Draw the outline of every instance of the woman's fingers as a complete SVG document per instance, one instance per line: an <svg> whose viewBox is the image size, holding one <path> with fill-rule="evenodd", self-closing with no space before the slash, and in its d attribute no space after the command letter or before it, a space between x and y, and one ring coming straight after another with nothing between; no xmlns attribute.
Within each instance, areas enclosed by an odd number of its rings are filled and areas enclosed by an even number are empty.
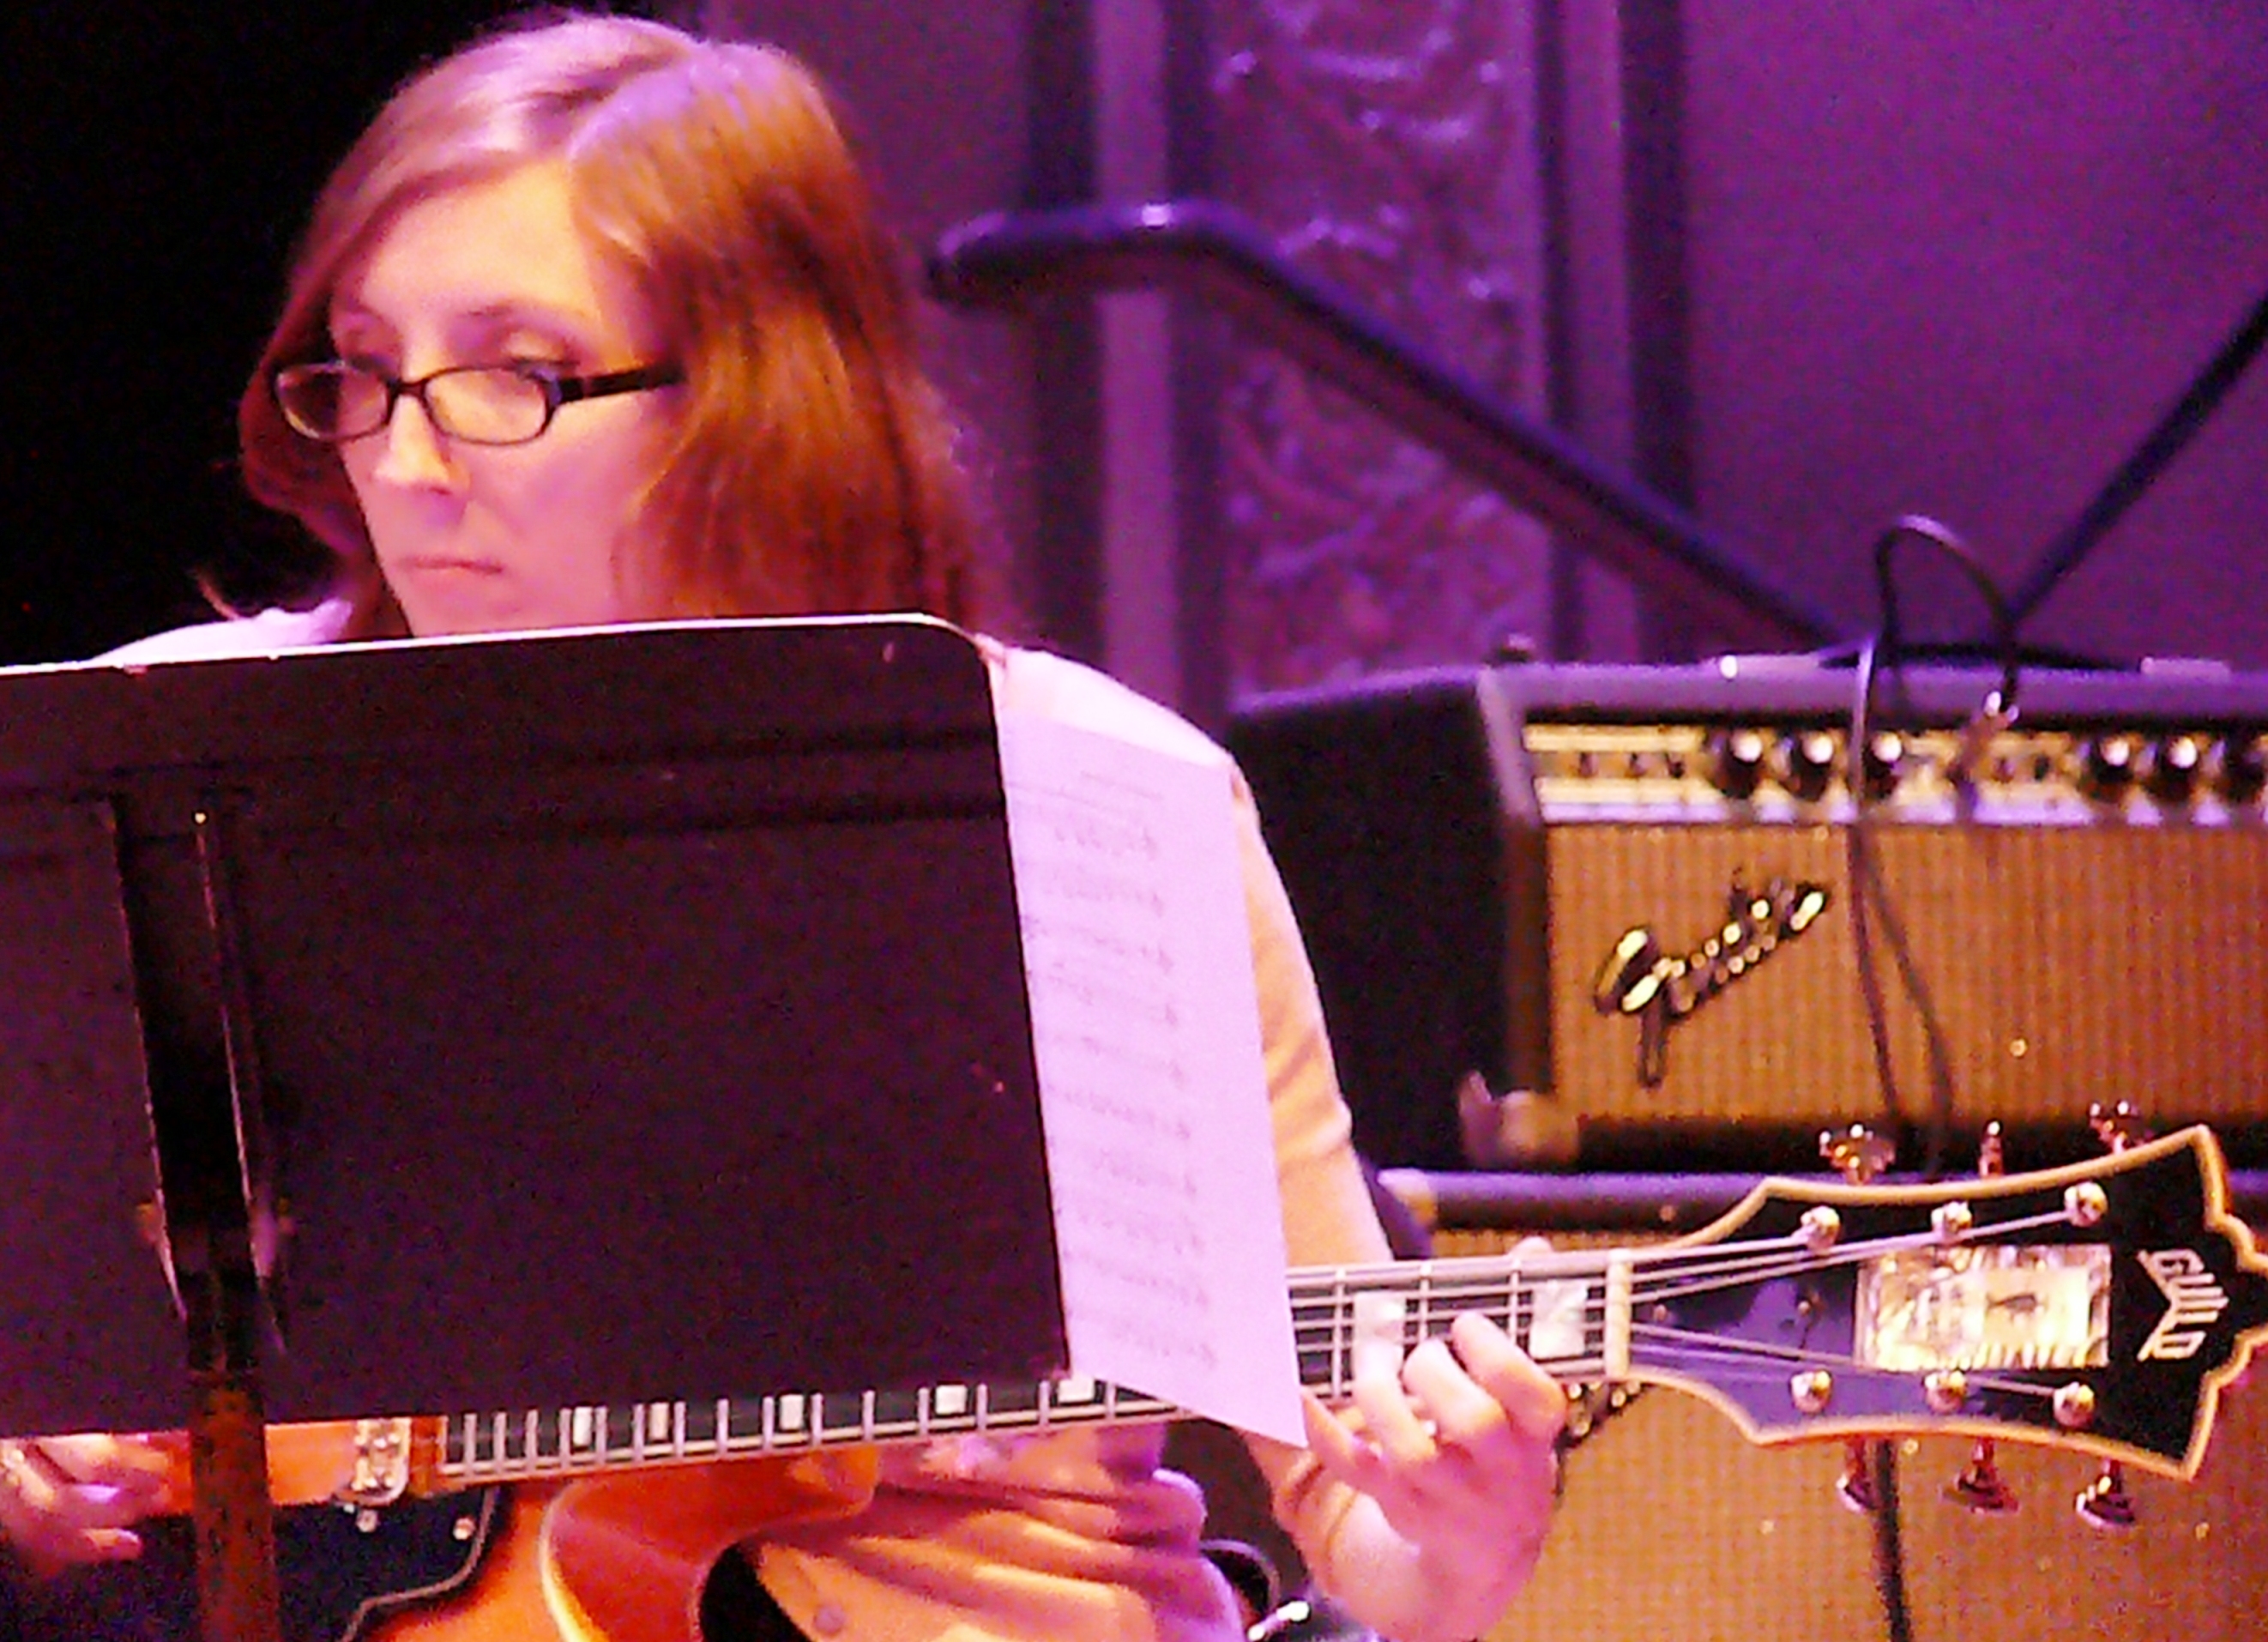
<svg viewBox="0 0 2268 1642"><path fill-rule="evenodd" d="M129 1557L142 1546L131 1526L151 1513L164 1498L171 1462L162 1449L143 1439L86 1435L31 1440L0 1440L0 1531L34 1568Z"/></svg>

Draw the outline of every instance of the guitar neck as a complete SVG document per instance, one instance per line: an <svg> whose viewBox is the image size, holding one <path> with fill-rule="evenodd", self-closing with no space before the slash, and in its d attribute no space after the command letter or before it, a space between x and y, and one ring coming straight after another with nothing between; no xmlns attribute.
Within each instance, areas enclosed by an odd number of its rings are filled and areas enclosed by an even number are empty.
<svg viewBox="0 0 2268 1642"><path fill-rule="evenodd" d="M879 1446L974 1435L1027 1435L1077 1427L1152 1421L1182 1414L1177 1404L1087 1377L1069 1375L1036 1382L939 1385L905 1392L806 1393L461 1415L425 1425L433 1469L452 1485L519 1481L587 1472L791 1455L836 1447ZM1478 1311L1506 1329L1553 1374L1567 1381L1619 1378L1628 1368L1630 1271L1637 1255L1617 1250L1443 1260L1295 1271L1289 1280L1300 1384L1329 1403L1346 1401L1366 1351L1403 1352L1418 1341L1444 1332L1458 1312Z"/></svg>
<svg viewBox="0 0 2268 1642"><path fill-rule="evenodd" d="M1705 1396L1759 1443L1929 1432L2048 1442L2190 1476L2202 1458L2219 1393L2268 1333L2268 1266L2226 1205L2224 1165L2209 1132L2198 1128L2063 1168L1966 1181L1877 1186L1766 1180L1720 1220L1683 1239L1633 1248L1534 1251L1293 1272L1290 1297L1299 1382L1330 1404L1346 1401L1369 1352L1386 1366L1466 1312L1491 1317L1545 1371L1568 1385L1644 1381ZM1179 1408L1126 1388L1071 1375L1033 1385L976 1384L461 1416L404 1431L415 1470L446 1485L998 1433L1017 1434L1174 1416Z"/></svg>

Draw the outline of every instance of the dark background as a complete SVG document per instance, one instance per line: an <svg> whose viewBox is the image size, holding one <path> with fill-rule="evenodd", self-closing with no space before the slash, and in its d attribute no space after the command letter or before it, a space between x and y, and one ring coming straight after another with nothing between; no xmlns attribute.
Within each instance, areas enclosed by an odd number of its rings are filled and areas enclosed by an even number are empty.
<svg viewBox="0 0 2268 1642"><path fill-rule="evenodd" d="M2077 0L2038 10L1918 0L1749 5L1733 0L1621 0L1624 40L1658 45L1653 69L1625 75L1628 121L1667 144L1667 192L1630 196L1647 438L1676 459L1638 468L1783 580L1808 588L1856 633L1874 615L1865 542L1898 512L1933 512L1964 533L2012 587L2268 287L2268 11L2250 0ZM288 5L18 6L0 26L11 82L0 103L0 663L72 658L204 611L193 566L241 578L291 539L240 497L231 469L232 405L276 301L287 249L320 179L401 76L512 7L462 0ZM667 10L775 37L807 55L843 90L900 220L917 247L950 222L1036 189L1064 157L1046 63L1101 0L976 0L946 12L861 0L721 0ZM2268 667L2257 522L2268 468L2268 370L2254 369L2193 448L2040 615L2036 641L2110 660L2185 653ZM1030 331L993 321L946 322L946 377L990 449L1005 524L1020 538L1038 478L1081 472L1077 442L1029 432ZM1910 571L1918 624L1976 632L1976 606L1958 581L1918 558ZM1032 563L1066 562L1071 548L1053 534ZM1592 0L1536 0L1552 16Z"/></svg>
<svg viewBox="0 0 2268 1642"><path fill-rule="evenodd" d="M10 84L0 107L0 229L7 294L0 316L0 663L70 659L204 613L193 567L242 577L259 548L291 540L242 497L233 474L233 404L280 298L284 265L314 190L395 83L417 64L511 8L459 0L388 0L384 5L34 5L12 9L4 26Z"/></svg>

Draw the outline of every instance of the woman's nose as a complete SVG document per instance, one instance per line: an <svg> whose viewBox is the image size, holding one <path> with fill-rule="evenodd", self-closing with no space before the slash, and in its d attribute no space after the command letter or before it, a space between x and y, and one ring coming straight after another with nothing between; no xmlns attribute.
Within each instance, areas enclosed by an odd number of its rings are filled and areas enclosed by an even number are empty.
<svg viewBox="0 0 2268 1642"><path fill-rule="evenodd" d="M383 449L373 475L388 483L409 487L446 486L453 482L459 475L445 438L435 426L423 403L412 394L403 394L394 406L388 423L373 436L383 441Z"/></svg>

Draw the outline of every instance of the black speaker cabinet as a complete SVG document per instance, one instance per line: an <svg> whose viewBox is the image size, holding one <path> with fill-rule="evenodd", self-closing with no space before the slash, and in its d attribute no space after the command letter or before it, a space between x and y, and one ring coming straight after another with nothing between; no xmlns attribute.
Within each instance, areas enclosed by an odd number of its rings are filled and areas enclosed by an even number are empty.
<svg viewBox="0 0 2268 1642"><path fill-rule="evenodd" d="M1545 1161L1615 1167L1806 1167L1821 1128L1858 1122L1964 1138L1994 1120L2051 1148L2083 1133L2090 1107L2129 1101L2158 1124L2211 1122L2239 1158L2257 1154L2268 1111L2268 826L2261 800L2268 677L2043 674L2021 680L2014 722L1984 714L1998 675L1950 668L1881 675L1862 718L1851 671L1774 659L1676 668L1518 666L1406 675L1250 703L1230 726L1311 951L1361 1145L1379 1162L1434 1168Z"/></svg>

